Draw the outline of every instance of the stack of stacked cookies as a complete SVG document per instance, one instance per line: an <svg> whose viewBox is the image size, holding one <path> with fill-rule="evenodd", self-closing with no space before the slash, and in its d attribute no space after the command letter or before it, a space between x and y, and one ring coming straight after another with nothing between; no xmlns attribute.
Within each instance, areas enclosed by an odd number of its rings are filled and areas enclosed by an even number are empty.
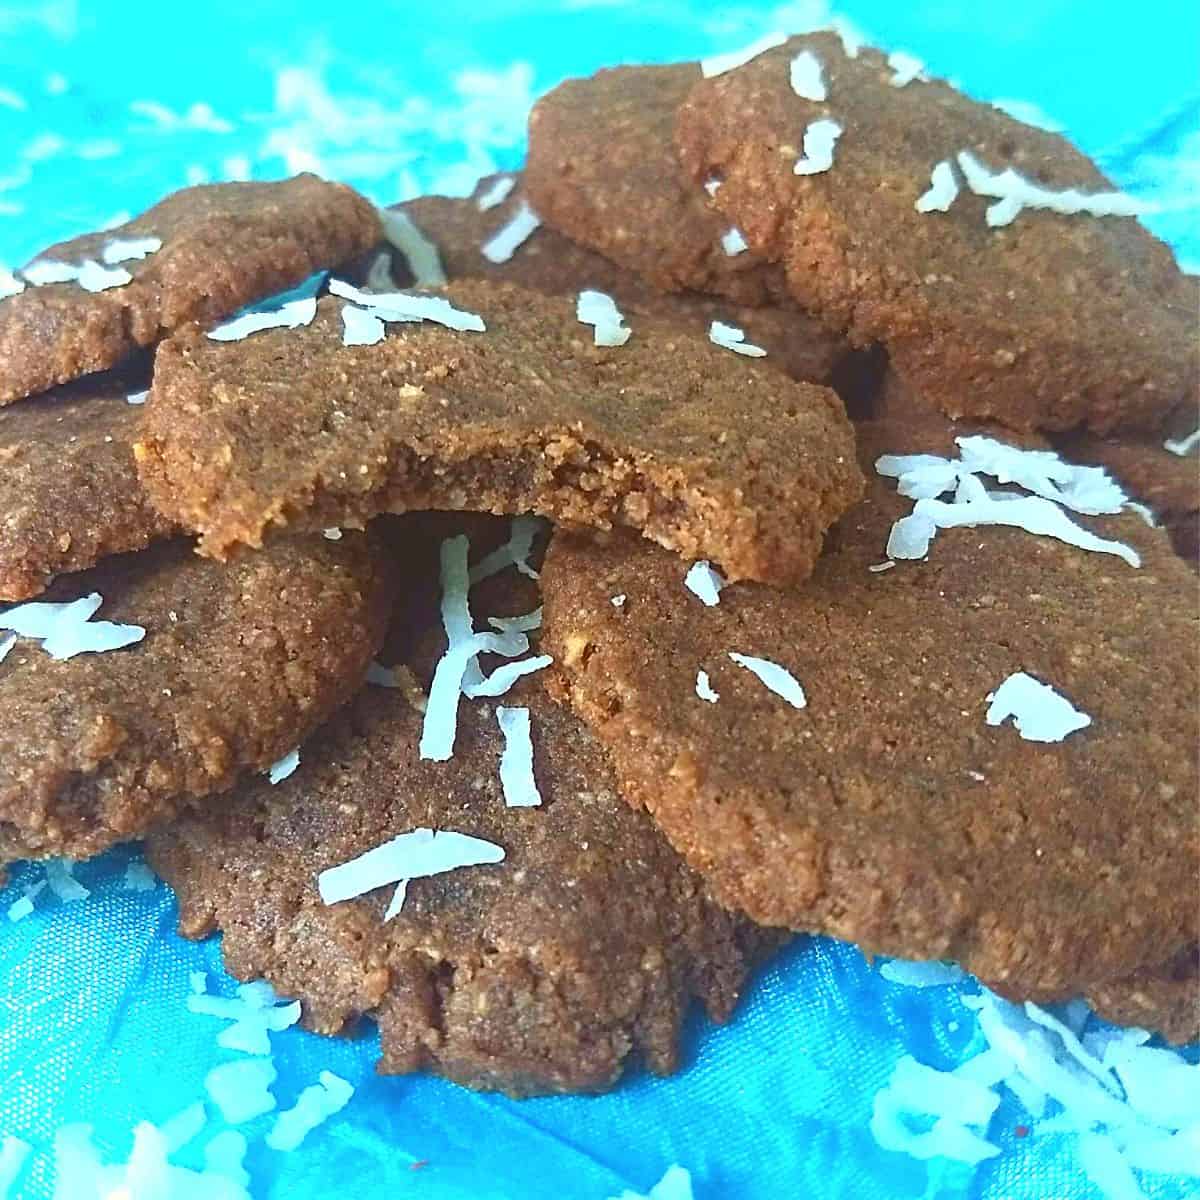
<svg viewBox="0 0 1200 1200"><path fill-rule="evenodd" d="M87 856L144 836L151 865L176 889L186 936L221 930L228 968L302 1000L307 1026L333 1035L367 1014L379 1022L384 1071L424 1070L517 1095L611 1087L632 1055L669 1073L690 1000L725 1020L755 965L799 931L850 939L872 954L958 962L1006 997L1044 1002L1083 994L1100 1013L1184 1040L1197 1035L1197 653L1194 561L1200 486L1185 436L1197 422L1196 288L1093 165L1066 142L830 34L812 34L736 62L621 68L562 85L535 106L524 175L488 178L470 199L421 198L382 213L347 188L311 178L188 189L119 229L50 247L0 292L0 599L0 685L7 735L0 766L0 853L6 859Z"/></svg>

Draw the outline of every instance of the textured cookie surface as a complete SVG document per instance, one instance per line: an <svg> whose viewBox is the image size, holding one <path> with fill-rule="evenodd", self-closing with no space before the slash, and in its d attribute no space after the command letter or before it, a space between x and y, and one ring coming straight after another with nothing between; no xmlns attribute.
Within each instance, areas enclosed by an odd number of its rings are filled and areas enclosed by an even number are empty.
<svg viewBox="0 0 1200 1200"><path fill-rule="evenodd" d="M682 163L696 182L714 175L722 181L712 202L742 228L752 249L785 266L795 299L857 343L886 342L895 368L950 416L991 419L1015 429L1066 429L1082 423L1101 433L1120 426L1150 426L1196 390L1195 296L1167 248L1130 217L1071 215L1027 208L1008 224L989 226L986 213L995 200L971 192L957 161L964 150L989 172L1013 169L1034 185L1054 191L1110 192L1112 184L1062 137L1027 126L938 82L915 81L898 88L884 56L867 49L851 60L834 34L799 37L733 71L698 83L679 112L676 141ZM841 126L828 171L795 175L807 129L822 120ZM791 87L791 63L803 51L819 61L827 98L822 103L803 98ZM938 163L955 172L959 192L947 211L916 211Z"/></svg>
<svg viewBox="0 0 1200 1200"><path fill-rule="evenodd" d="M789 304L788 286L780 268L745 250L729 255L721 241L730 231L730 221L708 207L702 184L685 179L672 143L677 110L701 76L695 63L664 66L625 66L602 70L589 78L568 80L540 99L531 113L525 181L534 207L544 221L576 242L598 252L665 291L694 290L713 293L747 305Z"/></svg>
<svg viewBox="0 0 1200 1200"><path fill-rule="evenodd" d="M149 503L138 479L131 446L140 422L140 409L127 398L149 388L150 374L148 363L131 370L104 374L0 410L0 601L22 600L39 594L56 575L91 567L103 556L137 549L170 532L171 526Z"/></svg>
<svg viewBox="0 0 1200 1200"><path fill-rule="evenodd" d="M226 567L195 557L190 541L173 539L136 554L112 557L87 572L58 579L45 599L66 602L97 591L104 599L96 619L142 626L146 637L134 646L55 661L35 641L20 639L0 662L0 700L5 716L0 771L0 860L64 854L78 859L139 835L186 804L231 786L242 772L264 769L288 753L358 687L384 632L391 595L385 572L365 536L347 534L337 543L316 537L284 540Z"/></svg>
<svg viewBox="0 0 1200 1200"><path fill-rule="evenodd" d="M846 342L797 308L776 306L755 307L695 291L664 292L636 274L543 224L506 262L492 263L480 248L511 220L525 198L519 181L503 203L482 211L478 203L502 176L483 179L473 198L423 197L398 205L437 244L449 279L478 278L511 283L551 295L576 295L585 288L610 294L625 315L650 317L674 325L695 336L706 337L713 320L742 329L746 341L767 351L760 364L778 367L794 378L824 384L834 383L849 366L850 353Z"/></svg>
<svg viewBox="0 0 1200 1200"><path fill-rule="evenodd" d="M98 260L121 243L153 238L162 242L159 250L118 265L133 278L126 284L91 293L75 282L28 286L19 294L0 301L0 405L118 364L137 349L150 346L189 321L213 324L255 300L291 288L319 269L335 266L371 247L380 237L379 221L373 206L350 188L306 174L278 183L226 183L199 186L176 192L127 224L102 233L89 234L49 247L33 261L78 264Z"/></svg>
<svg viewBox="0 0 1200 1200"><path fill-rule="evenodd" d="M677 849L712 882L717 896L763 922L825 932L901 957L954 958L1006 994L1052 998L1162 962L1164 952L1195 941L1197 695L1194 579L1163 536L1132 516L1105 523L1105 530L1140 549L1141 569L1012 529L960 529L940 532L926 560L877 571L892 522L912 505L875 480L865 502L835 525L810 583L788 594L748 585L725 589L716 607L706 608L684 589L681 565L647 545L615 537L606 549L556 536L542 572L546 611L545 650L556 658L556 687L610 748L624 795L649 809ZM1026 742L1012 726L985 724L988 696L1015 672L1027 672L1067 697L1093 724L1055 744ZM767 659L789 670L807 692L807 707L799 711L729 658L730 651ZM864 465L881 453L944 450L903 426L858 427ZM696 695L699 670L707 670L717 703Z"/></svg>
<svg viewBox="0 0 1200 1200"><path fill-rule="evenodd" d="M604 529L624 524L682 555L718 561L729 577L794 582L808 576L825 528L861 494L861 477L853 455L853 434L837 396L828 389L793 381L676 329L643 323L625 346L594 347L591 327L577 322L574 300L474 281L450 285L444 297L486 323L486 332L458 332L430 324L391 324L384 340L369 346L343 346L341 302L326 299L310 327L265 332L237 343L217 344L192 327L161 346L138 453L140 474L160 512L203 534L202 550L221 557L239 542L256 545L273 526L324 527L359 523L382 511L469 509L505 513L536 512L564 522Z"/></svg>
<svg viewBox="0 0 1200 1200"><path fill-rule="evenodd" d="M453 759L434 763L418 758L422 716L399 691L371 687L304 746L297 775L275 788L255 780L219 804L157 832L149 843L150 860L181 898L180 930L192 937L220 928L227 965L240 977L266 976L281 993L302 999L308 1027L335 1034L366 1012L379 1021L385 1072L434 1071L465 1085L515 1094L602 1090L614 1084L631 1055L663 1074L678 1067L680 1023L693 996L719 1021L730 1016L752 960L780 939L717 906L647 817L622 802L601 746L575 717L547 700L535 680L496 702L462 701ZM318 874L417 827L481 837L504 849L504 861L410 881L402 911L385 922L392 887L326 907L318 893ZM493 704L529 707L540 808L506 808L498 775L503 742Z"/></svg>
<svg viewBox="0 0 1200 1200"><path fill-rule="evenodd" d="M1088 991L1086 998L1093 1009L1106 1019L1115 1023L1142 1027L1159 1033L1178 1045L1200 1039L1200 947L1194 944L1185 948L1168 964L1141 971L1130 977L1101 985Z"/></svg>

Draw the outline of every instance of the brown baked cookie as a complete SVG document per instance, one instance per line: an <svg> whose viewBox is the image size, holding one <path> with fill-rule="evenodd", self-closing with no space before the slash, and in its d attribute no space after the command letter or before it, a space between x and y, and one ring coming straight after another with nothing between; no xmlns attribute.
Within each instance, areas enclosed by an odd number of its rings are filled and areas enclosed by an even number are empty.
<svg viewBox="0 0 1200 1200"><path fill-rule="evenodd" d="M1117 1024L1138 1026L1160 1033L1170 1042L1183 1044L1200 1039L1200 947L1194 944L1185 948L1169 963L1153 969L1144 970L1130 977L1090 989L1087 994L1087 1001L1099 1015Z"/></svg>
<svg viewBox="0 0 1200 1200"><path fill-rule="evenodd" d="M59 579L46 594L47 601L71 601L97 591L104 599L96 620L141 626L146 636L135 646L56 661L34 641L20 639L0 662L5 751L0 757L0 860L58 855L89 857L115 842L135 838L185 805L229 788L244 771L261 771L287 754L358 687L383 636L391 595L384 563L366 537L349 533L336 543L318 536L283 540L225 567L197 558L183 538L164 542L138 554L108 558L88 572Z"/></svg>
<svg viewBox="0 0 1200 1200"><path fill-rule="evenodd" d="M1200 558L1200 463L1194 453L1183 457L1168 452L1163 445L1163 437L1130 437L1102 438L1085 434L1069 434L1057 440L1057 448L1065 459L1081 464L1102 466L1123 485L1132 497L1149 507L1169 532L1178 554L1195 562Z"/></svg>
<svg viewBox="0 0 1200 1200"><path fill-rule="evenodd" d="M339 1033L362 1014L374 1014L381 1030L383 1072L433 1071L470 1087L502 1090L512 1095L605 1090L616 1082L631 1055L664 1075L678 1068L680 1025L692 996L701 999L715 1021L729 1018L751 963L780 939L717 906L647 817L621 802L604 750L577 719L549 701L533 679L497 702L462 702L454 758L440 764L419 759L422 716L398 691L371 687L304 746L297 775L278 787L249 781L225 802L155 832L148 845L149 860L180 896L180 931L195 938L220 928L226 965L239 978L265 977L282 993L303 1000L305 1025L321 1033ZM504 848L504 861L411 881L401 913L385 922L393 887L326 907L318 893L318 874L419 827L465 833ZM529 707L540 807L506 808L498 773L503 744L494 704ZM524 603L519 586L511 602Z"/></svg>
<svg viewBox="0 0 1200 1200"><path fill-rule="evenodd" d="M542 219L574 241L600 253L666 292L697 291L716 294L745 305L793 306L783 271L741 246L740 252L729 254L721 240L730 234L730 221L708 207L703 187L683 177L673 142L676 112L701 77L696 63L661 66L623 66L602 70L588 78L567 80L539 100L531 111L525 181L533 207Z"/></svg>
<svg viewBox="0 0 1200 1200"><path fill-rule="evenodd" d="M1195 309L1190 290L1169 249L1130 217L1070 215L1026 208L1010 223L991 228L986 213L996 201L968 189L958 155L965 151L987 172L1011 168L1042 189L1110 193L1112 184L1064 138L1020 123L938 81L892 86L893 72L882 55L866 48L850 60L836 34L799 36L728 73L698 82L678 114L677 149L691 179L720 179L713 203L743 230L751 247L771 262L783 263L795 300L858 344L885 342L896 370L950 416L992 419L1012 428L1062 430L1082 424L1099 433L1126 426L1150 427L1196 388ZM797 175L809 126L832 119L841 128L828 170ZM827 98L823 103L803 98L792 88L791 65L800 52L817 57ZM945 162L960 191L946 211L917 211L935 169Z"/></svg>
<svg viewBox="0 0 1200 1200"><path fill-rule="evenodd" d="M834 526L810 583L788 594L748 585L728 588L710 609L685 592L679 563L645 543L614 536L605 548L556 535L542 573L546 620L542 646L555 657L556 688L610 749L624 796L649 810L678 851L713 884L715 895L766 924L818 931L858 942L870 953L953 959L1010 994L1050 1000L1161 962L1163 954L1196 938L1198 665L1193 578L1162 535L1133 516L1105 522L1105 530L1141 551L1141 569L1013 529L960 529L940 532L926 561L877 572L893 520L912 509L888 481L872 478L866 501ZM985 724L986 698L1012 674L1023 671L1051 685L1094 721L1058 745L1027 742L1011 727ZM798 710L729 658L730 651L767 659L789 670L807 692L807 708ZM901 426L858 427L864 468L880 453L940 449ZM720 700L707 703L696 691L701 669Z"/></svg>
<svg viewBox="0 0 1200 1200"><path fill-rule="evenodd" d="M738 355L665 326L641 323L626 345L596 348L592 328L577 321L573 299L545 297L509 286L474 281L449 285L443 299L486 322L486 332L456 332L431 323L392 323L380 343L343 346L343 302L327 298L309 327L271 331L229 344L214 342L193 326L161 346L140 442L135 446L141 476L160 512L201 533L204 553L223 558L238 542L257 546L273 528L357 525L383 511L468 508L503 513L533 511L567 523L604 529L623 524L685 556L718 561L729 577L796 583L810 572L824 529L862 493L851 429L835 393L757 368Z"/></svg>
<svg viewBox="0 0 1200 1200"><path fill-rule="evenodd" d="M695 336L706 337L713 320L743 329L746 341L767 350L761 364L777 367L797 379L838 387L853 365L850 360L856 357L844 340L795 307L752 307L693 291L664 293L635 274L543 225L505 262L492 263L480 248L510 221L525 199L519 179L505 200L486 210L478 206L500 180L514 176L494 176L483 179L472 198L422 197L396 206L438 245L445 270L450 280L471 278L510 283L550 295L576 295L583 289L595 289L610 295L625 316L651 318L676 325ZM404 287L415 281L400 268L395 278Z"/></svg>
<svg viewBox="0 0 1200 1200"><path fill-rule="evenodd" d="M140 408L127 399L150 388L150 364L144 362L126 371L109 373L63 387L22 404L0 410L0 601L24 600L40 593L56 575L90 567L106 555L139 549L171 531L171 524L157 513L146 497L137 476L131 447L140 422Z"/></svg>
<svg viewBox="0 0 1200 1200"><path fill-rule="evenodd" d="M0 405L116 365L139 348L151 346L190 320L211 325L255 300L288 289L320 269L334 267L376 243L381 229L374 207L352 189L305 174L279 183L237 182L198 186L176 192L125 225L50 246L25 268L26 273L47 262L79 265L87 261L131 275L131 282L93 292L76 282L46 283L0 301ZM145 243L129 251L147 255L106 265L103 256L121 257L121 243ZM148 239L158 239L162 248L148 253Z"/></svg>

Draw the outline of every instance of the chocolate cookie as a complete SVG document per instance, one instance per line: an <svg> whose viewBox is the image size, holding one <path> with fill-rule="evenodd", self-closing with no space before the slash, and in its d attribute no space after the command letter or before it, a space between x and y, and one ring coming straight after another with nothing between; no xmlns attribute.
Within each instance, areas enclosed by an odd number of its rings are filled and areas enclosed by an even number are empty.
<svg viewBox="0 0 1200 1200"><path fill-rule="evenodd" d="M150 346L189 321L212 324L255 300L291 288L319 269L335 266L375 244L381 230L374 207L350 188L306 174L278 183L223 183L180 190L121 227L72 239L46 248L22 273L29 281L23 292L0 301L0 405L117 364L139 348ZM55 268L75 268L89 262L97 279L84 281L103 290L91 291L75 280L34 285L34 280L69 274Z"/></svg>
<svg viewBox="0 0 1200 1200"><path fill-rule="evenodd" d="M1167 1040L1179 1045L1200 1039L1200 947L1194 944L1185 948L1168 964L1140 972L1128 978L1101 985L1088 991L1087 1000L1098 1014L1114 1023L1137 1026L1161 1033Z"/></svg>
<svg viewBox="0 0 1200 1200"><path fill-rule="evenodd" d="M604 1090L614 1084L632 1055L664 1075L678 1068L680 1025L692 997L700 998L715 1021L729 1018L752 961L780 939L717 906L651 823L620 800L604 751L576 718L548 701L532 679L498 703L529 708L540 807L506 808L498 773L503 740L492 703L462 703L454 759L440 764L418 758L422 717L398 691L371 687L304 746L297 775L274 789L263 781L248 782L226 801L156 832L148 843L149 860L180 896L180 932L195 938L221 929L226 965L239 978L266 977L281 993L301 999L308 1028L337 1034L363 1014L374 1014L381 1032L383 1072L433 1071L467 1086L523 1094ZM420 828L466 833L503 848L503 861L412 880L400 914L386 920L392 887L326 906L318 890L318 875L398 836Z"/></svg>
<svg viewBox="0 0 1200 1200"><path fill-rule="evenodd" d="M383 511L468 508L503 513L537 512L563 522L599 528L628 525L680 554L719 562L729 577L795 583L810 572L825 528L861 494L851 429L835 393L757 368L741 357L668 327L641 322L627 345L597 348L569 298L545 297L506 285L454 283L437 300L486 323L486 332L459 332L429 323L393 323L375 345L343 346L343 303L325 299L311 325L221 345L192 327L161 346L137 452L141 476L160 512L203 534L202 551L222 558L239 542L257 546L274 527L356 525Z"/></svg>
<svg viewBox="0 0 1200 1200"><path fill-rule="evenodd" d="M625 66L601 70L589 78L568 80L537 101L531 113L525 181L534 209L544 221L579 244L595 250L664 291L700 290L751 306L791 304L786 279L778 266L764 262L736 239L728 248L722 241L730 236L730 221L708 208L703 187L683 177L673 143L676 112L702 75L696 63L664 66Z"/></svg>
<svg viewBox="0 0 1200 1200"><path fill-rule="evenodd" d="M67 385L22 404L0 410L0 601L22 600L39 594L57 574L89 568L106 555L139 549L171 531L171 525L149 503L138 480L131 447L140 421L140 408L127 399L148 390L151 381L148 362L126 371L106 373L79 383Z"/></svg>
<svg viewBox="0 0 1200 1200"><path fill-rule="evenodd" d="M437 244L449 279L486 279L513 284L550 295L576 295L586 288L608 293L628 317L647 317L675 325L692 335L704 337L714 320L743 329L747 341L766 350L762 365L779 367L794 378L838 387L855 365L847 343L795 307L752 307L693 291L664 293L638 276L543 224L506 262L492 263L480 249L510 219L526 199L518 179L505 200L485 210L478 203L492 192L498 182L513 176L492 176L482 181L471 199L426 196L398 205ZM412 275L396 274L403 287L413 284Z"/></svg>
<svg viewBox="0 0 1200 1200"><path fill-rule="evenodd" d="M5 718L5 753L0 756L0 860L57 855L88 857L115 842L136 837L183 806L230 787L242 772L263 770L287 754L358 687L383 635L391 595L386 573L365 536L348 534L335 543L319 536L284 540L226 567L196 558L188 540L169 540L137 554L109 558L87 572L59 579L46 594L48 602L70 601L97 591L104 599L97 619L141 626L146 637L134 646L57 661L33 641L19 640L0 661L0 698Z"/></svg>
<svg viewBox="0 0 1200 1200"><path fill-rule="evenodd" d="M850 60L835 34L800 36L726 74L698 82L679 111L676 148L693 180L720 179L712 202L742 229L752 249L785 266L791 291L800 304L857 343L884 342L897 370L950 416L994 420L1012 428L1062 430L1082 424L1099 433L1126 426L1150 427L1197 387L1192 294L1169 249L1131 218L1035 209L1040 202L1069 208L1068 188L1089 197L1111 192L1112 184L1064 138L1026 125L937 81L896 85L885 57L867 48ZM792 84L792 65L799 54L815 55L826 100L803 98ZM1028 207L998 197L1021 189ZM799 90L820 95L809 80Z"/></svg>
<svg viewBox="0 0 1200 1200"><path fill-rule="evenodd" d="M614 537L604 549L558 535L542 570L546 621L542 648L556 658L556 687L611 750L623 795L649 810L677 850L710 880L718 897L764 923L825 932L901 958L953 958L1008 994L1050 999L1138 971L1196 938L1198 676L1193 578L1162 535L1134 516L1105 521L1105 530L1141 551L1141 569L1015 529L955 529L940 533L927 560L877 571L892 522L913 504L876 477L865 502L836 524L810 583L788 594L748 585L725 589L716 607L704 607L685 591L679 563L645 543ZM1025 741L1013 727L991 728L983 720L989 696L1017 671L1049 684L1092 719L1092 725L1051 746ZM769 660L787 669L808 695L802 712L729 657L731 652ZM931 449L901 426L858 427L864 467L880 453Z"/></svg>

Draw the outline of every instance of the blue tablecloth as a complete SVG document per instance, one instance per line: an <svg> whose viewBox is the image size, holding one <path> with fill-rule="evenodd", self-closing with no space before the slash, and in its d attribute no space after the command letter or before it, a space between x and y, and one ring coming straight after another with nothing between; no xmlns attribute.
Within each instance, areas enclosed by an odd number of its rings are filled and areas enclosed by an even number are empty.
<svg viewBox="0 0 1200 1200"><path fill-rule="evenodd" d="M271 178L306 167L353 182L381 203L433 188L463 191L480 172L519 165L529 100L562 78L618 61L661 61L732 48L769 29L795 27L819 15L817 3L714 9L680 0L396 4L209 3L196 6L61 0L0 3L0 264L17 265L50 241L109 222L186 183L235 177ZM924 1163L879 1148L868 1128L873 1098L904 1053L947 1069L980 1049L969 984L919 990L889 984L856 950L821 939L796 946L761 976L731 1027L716 1031L696 1019L686 1034L686 1069L671 1081L635 1073L612 1096L507 1102L427 1078L374 1077L375 1039L327 1040L292 1029L272 1036L281 1107L327 1068L357 1086L352 1103L290 1155L269 1150L261 1140L270 1118L246 1124L253 1195L276 1198L412 1196L436 1200L604 1200L628 1188L643 1193L676 1161L691 1169L698 1200L861 1197L1079 1198L1100 1195L1079 1169L1075 1134L1021 1134L1022 1110L1008 1097L987 1132L1004 1153L975 1168L939 1160ZM66 1122L90 1121L106 1157L124 1160L138 1120L162 1121L203 1096L205 1072L236 1055L215 1045L221 1023L186 1010L190 972L209 971L211 990L231 993L215 940L193 946L173 935L174 902L166 887L134 893L122 885L130 848L77 868L91 896L69 904L42 892L33 915L16 924L2 916L43 868L17 866L0 900L0 1131L34 1147L12 1196L51 1196L52 1135ZM1127 188L1163 202L1151 223L1189 263L1200 262L1195 203L1200 173L1200 6L1183 2L1129 6L1068 0L1017 0L995 5L862 3L843 10L878 43L911 51L979 97L1027 99L1060 123ZM1148 1197L1195 1195L1194 1182L1143 1174ZM198 1162L193 1146L178 1161Z"/></svg>

